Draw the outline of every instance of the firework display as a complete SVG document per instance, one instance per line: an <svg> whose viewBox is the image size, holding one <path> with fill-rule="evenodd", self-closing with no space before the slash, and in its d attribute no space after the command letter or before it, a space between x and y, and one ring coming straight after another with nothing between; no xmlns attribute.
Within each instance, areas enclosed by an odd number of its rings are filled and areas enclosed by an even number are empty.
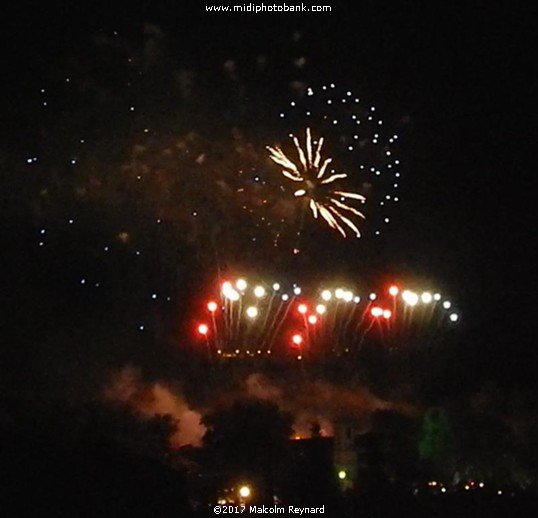
<svg viewBox="0 0 538 518"><path fill-rule="evenodd" d="M131 3L128 10L112 4L94 10L81 5L13 7L4 25L6 40L16 52L7 52L1 110L6 129L0 146L4 247L1 429L9 496L3 515L30 515L37 507L69 515L197 516L239 509L324 513L345 517L365 513L391 516L407 508L415 515L468 515L470 509L519 516L538 491L535 461L538 452L533 329L534 294L525 271L533 259L516 247L529 241L527 191L530 94L527 28L534 27L530 15L518 20L511 9L497 20L472 5L440 10L368 3L355 5L302 6L309 16L254 12L249 6L201 5L186 12L181 3Z"/></svg>
<svg viewBox="0 0 538 518"><path fill-rule="evenodd" d="M195 289L178 291L176 283L188 282L178 274L178 261L196 265L194 276L205 279L213 271L267 271L267 265L292 276L324 255L325 243L346 247L350 238L379 234L399 202L400 160L394 156L398 135L378 114L377 108L331 82L319 87L296 85L295 98L271 120L258 120L256 125L235 127L234 115L244 111L240 96L221 109L229 115L217 131L207 123L217 104L204 102L212 95L200 86L189 89L184 77L170 77L166 60L145 64L138 48L129 53L115 48L115 37L106 41L108 76L106 83L91 70L95 64L79 65L41 90L42 102L37 120L45 139L36 139L36 153L28 156L23 168L36 174L43 185L35 202L42 221L35 240L42 256L54 263L66 243L82 242L88 261L80 262L71 280L88 292L104 292L121 285L119 277L106 274L119 260L135 273L122 289L137 321L131 328L148 334L152 329L150 314L159 316L175 303L187 305L198 296ZM223 280L197 316L195 335L205 342L212 357L286 355L303 358L355 352L372 339L391 349L434 339L439 330L456 322L458 315L439 293L393 286L395 294L384 288L318 286L311 281L302 290L297 284L247 279ZM157 117L163 101L160 92L179 81L175 117ZM61 130L49 123L66 111L55 98L81 99ZM92 132L93 117L113 112L119 122L114 127ZM219 84L234 88L235 64L227 61ZM97 216L103 232L97 240L85 229L81 217L94 221ZM62 141L62 153L42 161L46 146L52 147ZM105 143L110 132L115 143L114 155ZM328 268L333 263L330 252L319 263ZM161 79L156 81L145 71L148 65ZM150 96L139 95L149 89Z"/></svg>
<svg viewBox="0 0 538 518"><path fill-rule="evenodd" d="M434 342L439 332L457 323L461 316L448 298L436 291L420 291L393 284L376 291L360 290L341 285L301 286L297 283L265 282L244 277L221 281L200 309L194 332L198 340L205 343L211 355L225 358L242 357L260 357L274 355L292 356L298 359L339 355L358 352L365 343L371 341L389 349L407 347Z"/></svg>
<svg viewBox="0 0 538 518"><path fill-rule="evenodd" d="M318 87L307 87L302 95L291 101L286 109L279 111L278 116L282 124L282 131L288 133L294 143L296 158L290 158L290 152L283 151L283 146L269 146L272 160L283 167L282 175L293 184L294 195L300 200L306 198L314 219L319 214L324 221L345 237L350 230L357 237L366 233L379 235L383 227L391 222L391 215L400 199L399 189L401 177L400 162L394 150L399 137L379 115L375 106L362 100L351 91L331 83ZM366 218L362 225L366 229L360 232L352 218ZM346 198L360 203L360 211L348 204ZM298 138L306 132L306 143L304 147L300 146ZM322 148L328 158L321 157Z"/></svg>

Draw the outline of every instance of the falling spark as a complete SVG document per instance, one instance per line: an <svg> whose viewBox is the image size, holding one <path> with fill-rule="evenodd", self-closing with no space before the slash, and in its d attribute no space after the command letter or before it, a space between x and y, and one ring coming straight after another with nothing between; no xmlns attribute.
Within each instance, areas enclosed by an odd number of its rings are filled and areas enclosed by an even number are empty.
<svg viewBox="0 0 538 518"><path fill-rule="evenodd" d="M365 197L358 193L333 189L330 185L339 180L348 178L348 173L336 173L332 170L327 172L328 167L333 158L323 158L321 153L324 139L320 138L314 148L310 128L307 127L305 149L302 148L297 137L291 136L298 156L298 162L294 162L281 148L268 146L271 160L283 168L281 172L284 177L292 182L299 184L294 192L295 198L308 198L308 205L314 219L322 218L331 228L336 230L345 238L350 229L359 238L361 234L358 228L351 218L353 215L364 219L364 215L354 207L348 204L347 200L365 201Z"/></svg>

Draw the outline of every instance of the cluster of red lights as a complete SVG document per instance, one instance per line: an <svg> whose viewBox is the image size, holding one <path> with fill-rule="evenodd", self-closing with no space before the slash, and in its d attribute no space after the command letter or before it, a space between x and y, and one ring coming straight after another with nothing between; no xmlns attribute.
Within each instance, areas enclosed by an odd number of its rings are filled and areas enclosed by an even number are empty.
<svg viewBox="0 0 538 518"><path fill-rule="evenodd" d="M207 337L209 333L209 328L208 324L204 323L199 323L197 326L197 330L198 334L202 336ZM217 310L218 308L218 303L212 300L208 302L206 306L208 311L213 315Z"/></svg>
<svg viewBox="0 0 538 518"><path fill-rule="evenodd" d="M307 304L300 302L296 307L299 314L303 316L305 324L315 325L319 322L319 317L316 313L311 313ZM388 321L392 316L392 311L393 310L376 305L370 309L370 315L374 318L382 318ZM304 336L299 332L295 332L291 334L291 343L292 347L299 348L304 344ZM197 331L199 335L207 338L211 329L207 323L202 322L197 325ZM219 308L219 304L213 300L207 301L206 308L213 318ZM388 290L389 294L393 297L397 296L399 292L399 288L393 285Z"/></svg>
<svg viewBox="0 0 538 518"><path fill-rule="evenodd" d="M396 334L400 332L398 320L402 307L411 313L416 305L433 307L438 301L443 310L448 311L452 305L449 300L442 300L441 294L425 291L420 294L410 290L404 290L395 284L388 286L380 297L374 292L363 298L344 288L320 290L316 303L306 299L299 286L293 285L293 294L282 292L280 283L274 283L270 288L260 284L247 291L248 283L243 279L239 279L233 284L229 280L221 284L222 300L212 299L205 303L206 319L195 324L196 335L205 340L210 349L214 346L218 354L240 355L246 342L258 345L257 354L271 354L271 347L279 342L288 344L297 354L297 358L301 359L304 350L314 351L319 344L326 343L329 333L336 332L335 338L331 335L328 340L338 347L355 340L362 333L361 343L366 333L376 324ZM352 330L351 339L347 326L354 315L353 305L364 304L357 312L362 313L360 321ZM279 328L285 320L292 325L283 336ZM451 310L448 319L452 322L458 322L458 314ZM235 343L234 353L228 353L229 343ZM370 317L370 323L362 324L365 317ZM247 356L254 353L246 349Z"/></svg>
<svg viewBox="0 0 538 518"><path fill-rule="evenodd" d="M203 336L207 336L209 332L209 328L207 324L203 323L202 323L198 325L197 330L199 334Z"/></svg>

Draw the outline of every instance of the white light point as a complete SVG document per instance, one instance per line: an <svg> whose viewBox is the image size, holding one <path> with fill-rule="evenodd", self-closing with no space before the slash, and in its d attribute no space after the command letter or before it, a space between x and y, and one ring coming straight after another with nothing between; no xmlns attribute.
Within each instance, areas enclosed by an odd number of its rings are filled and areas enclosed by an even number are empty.
<svg viewBox="0 0 538 518"><path fill-rule="evenodd" d="M323 290L321 294L321 298L325 301L329 301L332 297L332 294L330 290Z"/></svg>
<svg viewBox="0 0 538 518"><path fill-rule="evenodd" d="M322 304L318 304L316 307L316 312L320 315L325 314L326 312L326 306Z"/></svg>
<svg viewBox="0 0 538 518"><path fill-rule="evenodd" d="M260 298L264 297L266 293L265 288L262 286L256 286L254 290L254 293L255 297Z"/></svg>
<svg viewBox="0 0 538 518"><path fill-rule="evenodd" d="M409 290L404 290L402 293L402 298L407 305L414 306L418 303L419 299L419 297L416 293Z"/></svg>
<svg viewBox="0 0 538 518"><path fill-rule="evenodd" d="M457 322L459 319L459 317L457 313L451 313L449 316L450 321L453 322Z"/></svg>
<svg viewBox="0 0 538 518"><path fill-rule="evenodd" d="M451 306L451 302L447 300L446 299L443 303L443 308L449 310Z"/></svg>
<svg viewBox="0 0 538 518"><path fill-rule="evenodd" d="M231 301L235 301L239 300L240 296L240 294L232 287L231 283L227 282L224 282L222 288L222 293L224 297Z"/></svg>
<svg viewBox="0 0 538 518"><path fill-rule="evenodd" d="M272 286L273 290L275 291L279 291L280 289L280 284L278 283L274 283Z"/></svg>
<svg viewBox="0 0 538 518"><path fill-rule="evenodd" d="M247 287L247 283L245 279L238 279L236 282L236 288L241 291L244 291Z"/></svg>
<svg viewBox="0 0 538 518"><path fill-rule="evenodd" d="M239 489L239 493L240 497L244 498L248 498L250 496L251 492L250 488L247 486L243 486Z"/></svg>
<svg viewBox="0 0 538 518"><path fill-rule="evenodd" d="M383 309L379 307L373 307L371 311L371 315L377 318L383 315Z"/></svg>
<svg viewBox="0 0 538 518"><path fill-rule="evenodd" d="M428 292L423 292L421 296L421 299L423 303L428 304L432 302L433 298L433 296Z"/></svg>
<svg viewBox="0 0 538 518"><path fill-rule="evenodd" d="M376 300L377 296L376 294L372 292L372 293L369 294L369 299L372 301Z"/></svg>
<svg viewBox="0 0 538 518"><path fill-rule="evenodd" d="M394 297L395 296L397 296L399 292L399 288L396 286L394 285L389 288L389 294Z"/></svg>

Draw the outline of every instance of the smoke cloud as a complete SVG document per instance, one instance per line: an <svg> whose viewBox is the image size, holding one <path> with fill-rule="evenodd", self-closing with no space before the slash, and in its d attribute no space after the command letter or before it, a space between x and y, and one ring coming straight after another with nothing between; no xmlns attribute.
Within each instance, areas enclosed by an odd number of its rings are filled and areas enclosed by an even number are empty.
<svg viewBox="0 0 538 518"><path fill-rule="evenodd" d="M201 440L206 430L201 423L201 414L190 407L181 393L162 383L150 383L142 381L140 371L132 367L126 367L114 377L112 382L105 390L106 399L125 404L145 417L149 418L160 415L169 415L178 421L176 432L171 439L171 447L176 448L187 445L197 446L201 444Z"/></svg>
<svg viewBox="0 0 538 518"><path fill-rule="evenodd" d="M112 381L105 389L106 399L124 404L148 419L158 415L169 415L178 421L176 432L171 439L171 446L175 448L187 445L200 446L206 429L202 423L203 415L211 412L214 406L220 402L244 398L253 398L271 402L294 416L294 431L296 439L311 437L314 429L323 436L332 436L336 425L340 420L353 419L361 423L365 432L370 429L370 416L377 411L393 410L406 414L413 413L413 408L404 403L384 400L373 394L367 387L359 385L336 385L327 381L303 379L291 381L284 379L275 379L259 372L249 374L233 386L226 389L219 387L208 391L208 401L203 402L203 410L191 408L177 383L155 382L143 381L140 370L133 367L126 367L115 375ZM210 397L218 391L218 397Z"/></svg>
<svg viewBox="0 0 538 518"><path fill-rule="evenodd" d="M337 386L325 381L297 380L292 384L284 382L277 382L260 373L254 373L247 376L244 385L247 396L261 399L273 402L283 410L290 412L295 417L294 428L296 437L311 437L313 424L319 425L321 435L326 436L333 435L335 423L341 419L354 418L364 423L365 432L369 426L369 418L375 411L394 410L407 413L407 409L402 404L383 400L372 394L370 390L363 386Z"/></svg>

